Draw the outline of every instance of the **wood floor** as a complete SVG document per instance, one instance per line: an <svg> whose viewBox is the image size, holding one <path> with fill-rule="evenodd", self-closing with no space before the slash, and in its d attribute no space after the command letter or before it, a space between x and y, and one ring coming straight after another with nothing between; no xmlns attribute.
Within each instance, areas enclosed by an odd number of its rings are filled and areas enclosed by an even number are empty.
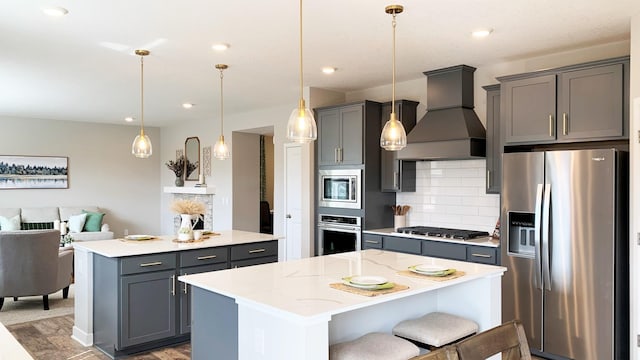
<svg viewBox="0 0 640 360"><path fill-rule="evenodd" d="M93 347L84 347L71 338L72 327L74 323L73 315L68 315L8 326L6 327L20 343L31 355L36 360L104 360L111 359ZM191 360L191 351L190 344L183 344L174 347L170 347L121 358L129 360Z"/></svg>

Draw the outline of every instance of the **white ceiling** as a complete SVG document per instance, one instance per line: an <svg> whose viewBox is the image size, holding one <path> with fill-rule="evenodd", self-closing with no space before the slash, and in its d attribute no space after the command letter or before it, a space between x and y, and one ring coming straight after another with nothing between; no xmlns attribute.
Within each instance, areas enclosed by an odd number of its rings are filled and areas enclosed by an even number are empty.
<svg viewBox="0 0 640 360"><path fill-rule="evenodd" d="M298 41L298 0L238 0L225 2L210 0L25 0L15 1L5 0L0 13L0 116L10 116L124 124L123 117L138 117L140 106L140 59L132 54L135 48L149 48L152 54L145 59L145 125L162 126L176 122L219 117L219 76L213 64L226 63L230 67L225 72L225 112L237 112L290 104L293 109L299 96ZM631 16L640 12L639 0L404 0L405 12L397 17L397 81L421 78L423 71L459 64L478 66L629 38ZM355 90L391 83L391 16L384 12L385 6L395 3L390 0L304 0L304 85L346 91ZM47 6L61 6L70 10L68 15L56 18L45 16L40 10ZM493 27L493 35L483 40L473 39L469 33L477 27ZM232 47L222 54L211 49L213 42L228 42ZM321 73L320 68L327 65L338 67L338 71L329 77ZM181 107L182 102L196 103L194 108L186 110Z"/></svg>

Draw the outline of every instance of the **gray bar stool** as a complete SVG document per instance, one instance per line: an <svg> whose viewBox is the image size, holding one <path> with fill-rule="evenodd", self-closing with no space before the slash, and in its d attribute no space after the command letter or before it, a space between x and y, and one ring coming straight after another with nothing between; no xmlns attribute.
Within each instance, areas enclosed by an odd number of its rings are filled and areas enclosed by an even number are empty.
<svg viewBox="0 0 640 360"><path fill-rule="evenodd" d="M479 328L478 324L473 321L459 316L441 312L432 312L419 318L402 321L395 326L392 331L394 335L406 339L423 348L430 349L438 348L457 341L474 334L478 332Z"/></svg>
<svg viewBox="0 0 640 360"><path fill-rule="evenodd" d="M418 347L410 342L389 334L381 333L369 333L361 337L351 341L335 344L329 347L329 360L407 360L413 357L418 356L420 351Z"/></svg>

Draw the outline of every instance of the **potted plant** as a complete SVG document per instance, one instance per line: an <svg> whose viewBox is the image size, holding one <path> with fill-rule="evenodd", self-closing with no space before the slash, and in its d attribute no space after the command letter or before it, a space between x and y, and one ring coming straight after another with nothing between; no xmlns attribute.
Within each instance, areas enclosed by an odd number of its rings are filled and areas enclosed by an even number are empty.
<svg viewBox="0 0 640 360"><path fill-rule="evenodd" d="M180 155L175 161L171 160L165 164L169 169L173 171L176 177L175 182L176 186L180 187L184 185L184 181L182 177L185 169L185 159L184 155Z"/></svg>

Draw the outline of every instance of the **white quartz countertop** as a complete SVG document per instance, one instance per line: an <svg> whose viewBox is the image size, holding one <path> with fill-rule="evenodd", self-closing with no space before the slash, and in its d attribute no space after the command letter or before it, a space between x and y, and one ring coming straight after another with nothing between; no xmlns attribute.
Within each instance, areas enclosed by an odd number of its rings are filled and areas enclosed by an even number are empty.
<svg viewBox="0 0 640 360"><path fill-rule="evenodd" d="M177 237L173 235L158 236L156 239L139 241L120 239L107 240L74 242L73 247L77 250L82 250L95 253L107 257L122 257L167 252L180 251L223 246L246 244L279 239L281 237L268 234L258 233L235 230L217 232L221 235L210 235L209 238L199 242L185 243L179 243L172 241Z"/></svg>
<svg viewBox="0 0 640 360"><path fill-rule="evenodd" d="M267 309L271 312L300 321L308 321L317 317L326 318L336 314L424 292L431 291L484 277L499 276L507 269L503 267L464 262L372 249L361 251L343 253L220 271L181 276L179 280L200 288L233 298L238 302ZM343 277L354 275L382 276L394 283L410 286L408 290L372 297L363 296L331 288L330 283L339 283ZM400 275L397 271L406 270L410 265L433 264L464 271L467 275L446 281L437 281Z"/></svg>
<svg viewBox="0 0 640 360"><path fill-rule="evenodd" d="M400 237L444 242L461 244L482 246L493 247L498 247L500 244L499 239L496 239L489 236L466 240L445 238L439 237L410 234L398 233L392 228L385 228L381 229L363 230L363 233L378 235Z"/></svg>

